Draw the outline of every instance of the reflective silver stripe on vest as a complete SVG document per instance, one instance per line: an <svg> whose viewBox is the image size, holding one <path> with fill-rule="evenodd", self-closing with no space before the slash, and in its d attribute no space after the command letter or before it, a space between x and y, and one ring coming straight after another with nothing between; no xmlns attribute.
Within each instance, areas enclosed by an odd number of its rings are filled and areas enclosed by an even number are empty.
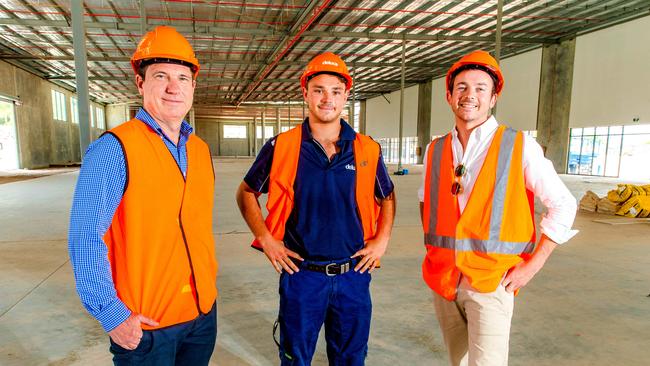
<svg viewBox="0 0 650 366"><path fill-rule="evenodd" d="M437 139L430 148L433 148L432 161L429 163L431 167L429 174L430 176L430 183L432 187L435 187L435 192L431 191L430 187L425 187L425 189L429 190L429 203L430 223L429 230L435 233L437 223L438 205L438 197L440 186L438 183L440 179L440 168L444 143L445 139L449 137L449 134ZM425 233L425 245L427 242L427 233Z"/></svg>
<svg viewBox="0 0 650 366"><path fill-rule="evenodd" d="M507 185L509 177L512 153L517 132L510 128L506 128L503 133L499 149L494 191L492 199L492 208L490 220L489 240L473 239L458 239L446 236L440 236L435 234L437 223L438 195L443 143L446 136L436 141L435 147L431 163L430 176L431 187L424 187L430 190L430 218L429 227L430 233L425 233L424 243L437 247L462 251L474 251L486 253L509 254L531 253L534 248L534 243L528 242L507 242L499 240L501 228Z"/></svg>
<svg viewBox="0 0 650 366"><path fill-rule="evenodd" d="M492 202L492 209L490 222L489 241L499 241L501 225L504 209L506 191L509 178L511 158L517 132L510 128L506 128L503 132L498 156L496 177L494 187Z"/></svg>
<svg viewBox="0 0 650 366"><path fill-rule="evenodd" d="M464 239L457 239L446 236L439 236L434 234L425 235L425 243L436 247L462 251L475 251L484 253L511 254L531 253L534 249L534 243L528 242L508 242L496 240Z"/></svg>

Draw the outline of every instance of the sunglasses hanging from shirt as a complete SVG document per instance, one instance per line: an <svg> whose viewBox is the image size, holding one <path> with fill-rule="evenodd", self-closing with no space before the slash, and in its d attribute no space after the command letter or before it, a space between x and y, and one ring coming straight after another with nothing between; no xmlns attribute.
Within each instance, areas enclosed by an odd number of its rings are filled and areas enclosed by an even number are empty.
<svg viewBox="0 0 650 366"><path fill-rule="evenodd" d="M466 167L462 164L459 164L454 170L454 181L451 187L451 192L454 196L459 194L463 192L463 188L460 182L461 178L465 175L466 171Z"/></svg>

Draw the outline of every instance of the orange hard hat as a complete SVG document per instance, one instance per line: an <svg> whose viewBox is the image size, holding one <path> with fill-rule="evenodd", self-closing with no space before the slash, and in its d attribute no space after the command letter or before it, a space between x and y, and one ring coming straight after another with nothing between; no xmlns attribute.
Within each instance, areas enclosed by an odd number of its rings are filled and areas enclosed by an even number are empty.
<svg viewBox="0 0 650 366"><path fill-rule="evenodd" d="M504 86L504 79L499 66L497 62L487 51L478 50L470 53L464 56L451 66L446 75L446 83L448 91L451 91L453 87L451 84L456 75L461 71L459 69L463 68L463 70L469 68L463 66L474 65L478 66L477 69L484 71L493 76L496 81L495 90L499 96Z"/></svg>
<svg viewBox="0 0 650 366"><path fill-rule="evenodd" d="M352 78L344 61L338 56L330 52L326 52L315 57L309 62L300 78L302 88L306 88L309 77L318 73L329 73L338 74L346 80L346 90L349 90L352 86Z"/></svg>
<svg viewBox="0 0 650 366"><path fill-rule="evenodd" d="M139 43L131 59L131 65L137 75L139 66L143 61L148 60L160 59L160 62L174 60L186 65L192 69L195 79L198 74L200 66L192 47L185 37L182 36L175 28L168 26L158 26L151 31L145 34Z"/></svg>

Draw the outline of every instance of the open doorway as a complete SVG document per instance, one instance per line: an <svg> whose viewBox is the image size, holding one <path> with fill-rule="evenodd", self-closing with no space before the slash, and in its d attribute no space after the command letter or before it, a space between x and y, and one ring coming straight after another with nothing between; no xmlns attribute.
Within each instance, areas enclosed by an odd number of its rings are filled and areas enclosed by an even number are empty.
<svg viewBox="0 0 650 366"><path fill-rule="evenodd" d="M16 130L14 103L0 99L0 170L10 170L19 168L18 149L18 144Z"/></svg>

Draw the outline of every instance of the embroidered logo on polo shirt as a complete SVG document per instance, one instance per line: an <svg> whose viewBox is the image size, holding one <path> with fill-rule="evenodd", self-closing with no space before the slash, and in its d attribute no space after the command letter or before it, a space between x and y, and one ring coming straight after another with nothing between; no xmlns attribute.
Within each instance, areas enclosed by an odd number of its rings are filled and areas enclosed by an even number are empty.
<svg viewBox="0 0 650 366"><path fill-rule="evenodd" d="M347 164L346 166L345 164L345 169L350 170L354 170L352 171L356 170L354 165L352 164Z"/></svg>

